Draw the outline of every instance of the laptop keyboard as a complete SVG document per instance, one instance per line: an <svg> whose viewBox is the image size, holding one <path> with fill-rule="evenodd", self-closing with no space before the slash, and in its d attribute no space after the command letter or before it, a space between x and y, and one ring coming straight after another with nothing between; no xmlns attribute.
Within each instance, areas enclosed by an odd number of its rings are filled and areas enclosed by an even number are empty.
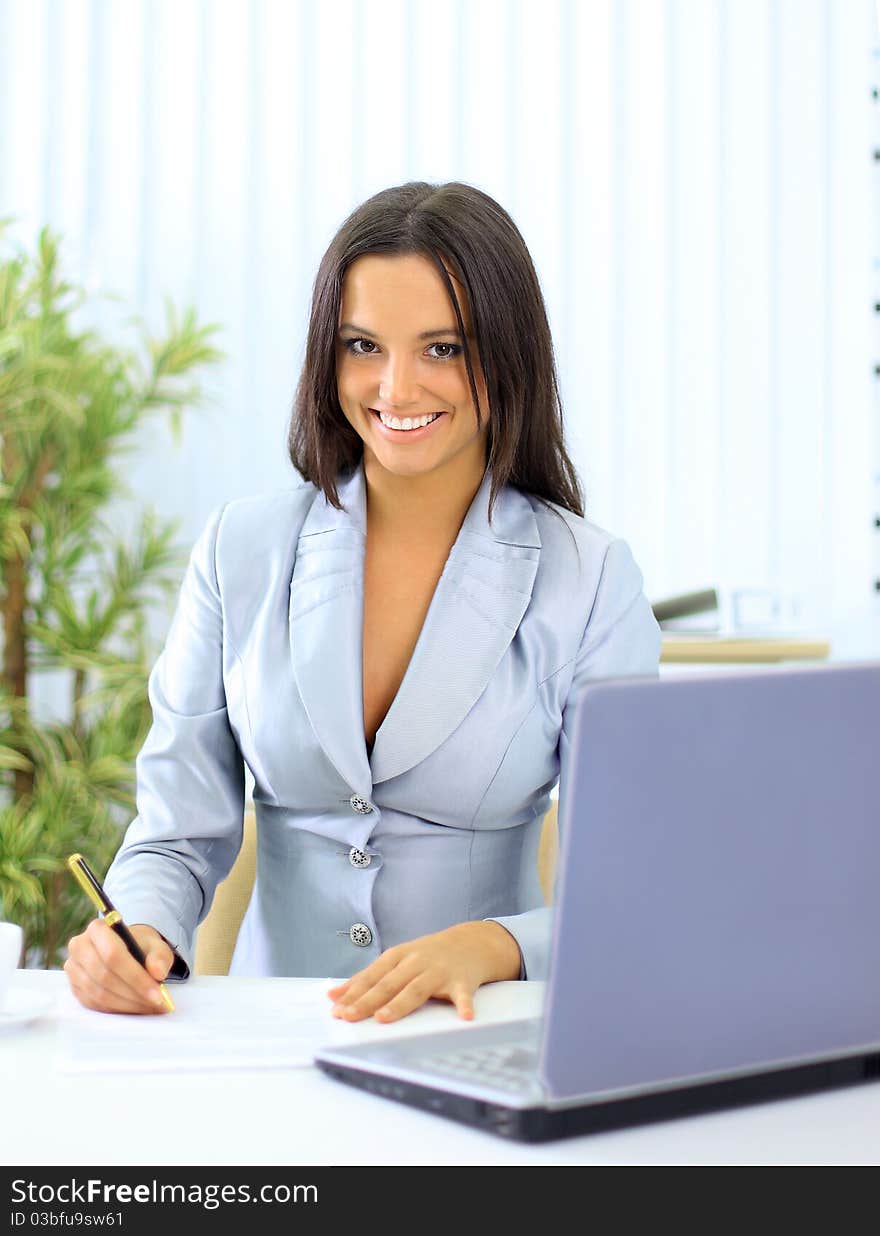
<svg viewBox="0 0 880 1236"><path fill-rule="evenodd" d="M538 1061L538 1050L534 1045L523 1043L512 1043L493 1047L474 1048L441 1054L433 1054L410 1061L414 1067L459 1078L479 1084L489 1085L511 1093L522 1093L534 1087L536 1081Z"/></svg>

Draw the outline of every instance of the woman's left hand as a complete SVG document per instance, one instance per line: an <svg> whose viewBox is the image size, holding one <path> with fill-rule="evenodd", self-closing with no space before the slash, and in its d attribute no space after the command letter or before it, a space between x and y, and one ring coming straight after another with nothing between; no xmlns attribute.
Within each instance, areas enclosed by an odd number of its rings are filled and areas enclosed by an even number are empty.
<svg viewBox="0 0 880 1236"><path fill-rule="evenodd" d="M432 997L453 1002L460 1017L473 1019L473 995L477 988L487 982L518 979L520 972L520 951L515 939L501 924L491 921L461 923L439 932L423 936L388 949L374 962L343 983L329 990L328 995L334 1001L333 1016L349 1021L357 1021L373 1015L381 1022L396 1021L420 1007Z"/></svg>

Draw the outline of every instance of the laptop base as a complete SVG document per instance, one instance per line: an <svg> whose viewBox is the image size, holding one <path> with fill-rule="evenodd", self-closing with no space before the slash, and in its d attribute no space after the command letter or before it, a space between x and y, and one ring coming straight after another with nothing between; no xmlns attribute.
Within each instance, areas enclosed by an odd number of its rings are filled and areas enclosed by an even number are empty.
<svg viewBox="0 0 880 1236"><path fill-rule="evenodd" d="M319 1059L315 1063L328 1075L369 1092L515 1140L536 1143L695 1115L880 1080L880 1053L873 1052L666 1090L569 1108L551 1109L545 1107L513 1108L476 1099L470 1096L426 1086Z"/></svg>

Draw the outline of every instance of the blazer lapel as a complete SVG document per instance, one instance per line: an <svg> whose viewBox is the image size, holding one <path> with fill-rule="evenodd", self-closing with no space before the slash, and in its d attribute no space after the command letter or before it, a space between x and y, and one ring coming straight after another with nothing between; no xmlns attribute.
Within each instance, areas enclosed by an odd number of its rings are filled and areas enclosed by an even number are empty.
<svg viewBox="0 0 880 1236"><path fill-rule="evenodd" d="M492 473L486 472L446 562L405 675L368 756L363 731L363 595L366 530L366 491L363 463L337 487L344 510L336 511L318 490L301 530L290 590L289 623L293 670L304 707L318 740L348 786L368 798L374 784L401 775L436 750L460 724L485 689L509 645L529 603L540 554L540 537L531 504L519 491L507 486L498 496L490 525L487 512Z"/></svg>
<svg viewBox="0 0 880 1236"><path fill-rule="evenodd" d="M446 562L400 688L377 734L370 760L374 784L401 775L432 753L462 722L485 689L509 645L528 606L539 559L541 541L532 507L524 495L508 486L498 494L490 526L487 512L492 473L487 470Z"/></svg>
<svg viewBox="0 0 880 1236"><path fill-rule="evenodd" d="M318 490L301 529L290 588L289 633L294 675L303 704L316 736L341 777L354 792L369 799L373 783L364 740L362 662L363 630L363 582L366 521L366 499L362 464L337 489L345 510L337 511Z"/></svg>

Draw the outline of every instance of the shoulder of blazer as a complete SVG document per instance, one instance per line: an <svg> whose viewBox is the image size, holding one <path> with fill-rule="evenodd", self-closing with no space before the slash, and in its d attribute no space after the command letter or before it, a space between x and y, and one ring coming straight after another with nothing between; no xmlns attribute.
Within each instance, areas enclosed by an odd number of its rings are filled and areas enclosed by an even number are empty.
<svg viewBox="0 0 880 1236"><path fill-rule="evenodd" d="M601 526L554 503L547 505L532 495L527 495L535 516L541 540L541 559L538 574L549 574L557 579L562 574L574 582L580 577L589 588L589 582L596 579L602 568L609 546L619 538Z"/></svg>
<svg viewBox="0 0 880 1236"><path fill-rule="evenodd" d="M220 515L217 531L215 558L218 585L222 594L246 581L253 585L255 578L287 571L288 577L294 561L300 531L318 491L312 483L304 481L288 489L234 499L225 504Z"/></svg>
<svg viewBox="0 0 880 1236"><path fill-rule="evenodd" d="M601 587L606 596L630 599L643 589L643 576L626 541L595 523L553 503L552 511L530 495L542 543L541 559L533 590L533 599L554 614L555 621L569 628L569 634L580 641L594 611ZM566 604L559 604L563 596Z"/></svg>

